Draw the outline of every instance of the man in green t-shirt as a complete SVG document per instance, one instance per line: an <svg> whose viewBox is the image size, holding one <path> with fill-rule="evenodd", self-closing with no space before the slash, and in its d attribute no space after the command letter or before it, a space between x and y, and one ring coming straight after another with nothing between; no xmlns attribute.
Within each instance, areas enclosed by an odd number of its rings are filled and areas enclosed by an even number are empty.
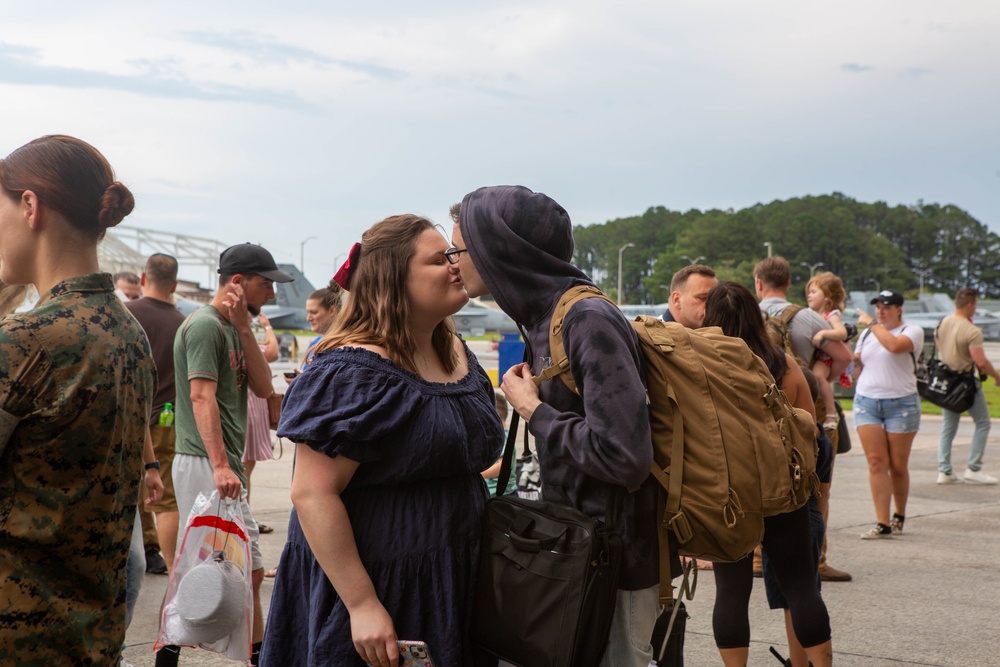
<svg viewBox="0 0 1000 667"><path fill-rule="evenodd" d="M251 543L254 613L252 634L253 652L251 662L255 665L263 633L263 618L259 592L263 576L263 559L258 546L259 530L248 506L242 457L245 440L248 389L263 399L272 394L271 372L251 329L252 316L258 315L262 306L274 297L273 282L292 282L292 277L278 270L270 252L259 246L247 243L228 248L221 254L219 264L219 287L212 301L188 317L177 331L174 343L174 366L176 386L175 426L176 444L172 470L181 524L178 533L178 545L182 543L186 520L199 493L209 494L216 489L223 498L240 499ZM177 647L165 647L157 653L156 666L177 665Z"/></svg>

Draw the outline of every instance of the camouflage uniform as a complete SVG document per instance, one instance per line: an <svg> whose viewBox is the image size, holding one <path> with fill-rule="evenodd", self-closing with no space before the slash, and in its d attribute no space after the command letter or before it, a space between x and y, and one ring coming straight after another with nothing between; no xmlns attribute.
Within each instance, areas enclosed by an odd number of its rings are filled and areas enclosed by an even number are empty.
<svg viewBox="0 0 1000 667"><path fill-rule="evenodd" d="M0 327L0 417L20 419L0 453L0 665L118 665L125 632L126 561L141 481L144 434L155 384L155 371L146 337L115 294L110 274L93 274L62 281L29 312L3 318Z"/></svg>

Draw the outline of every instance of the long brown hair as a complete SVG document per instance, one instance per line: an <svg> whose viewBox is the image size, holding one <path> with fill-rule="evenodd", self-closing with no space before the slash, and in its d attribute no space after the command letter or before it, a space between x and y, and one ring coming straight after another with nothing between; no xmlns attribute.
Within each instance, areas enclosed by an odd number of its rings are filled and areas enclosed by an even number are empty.
<svg viewBox="0 0 1000 667"><path fill-rule="evenodd" d="M771 343L767 335L763 320L763 315L754 297L746 287L731 281L721 281L709 293L706 300L706 308L703 326L719 326L725 335L743 339L751 351L763 360L779 386L786 370L786 359L783 350Z"/></svg>
<svg viewBox="0 0 1000 667"><path fill-rule="evenodd" d="M412 214L390 216L375 224L363 234L359 259L352 271L346 303L336 316L329 331L317 345L316 354L338 347L361 344L381 346L392 361L411 372L417 373L414 357L417 347L409 326L410 305L406 295L406 285L410 260L414 256L416 239L422 232L435 227L429 220ZM459 363L454 349L455 329L450 316L437 325L432 334L433 347L447 372L453 372Z"/></svg>

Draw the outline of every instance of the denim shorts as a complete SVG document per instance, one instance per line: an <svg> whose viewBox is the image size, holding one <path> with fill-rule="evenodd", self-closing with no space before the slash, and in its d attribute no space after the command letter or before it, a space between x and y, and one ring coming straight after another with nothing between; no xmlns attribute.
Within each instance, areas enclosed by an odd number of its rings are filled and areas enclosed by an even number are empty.
<svg viewBox="0 0 1000 667"><path fill-rule="evenodd" d="M878 399L855 395L853 407L853 413L855 427L874 425L882 426L887 433L915 433L919 428L921 410L919 394L915 393L905 397L889 399Z"/></svg>

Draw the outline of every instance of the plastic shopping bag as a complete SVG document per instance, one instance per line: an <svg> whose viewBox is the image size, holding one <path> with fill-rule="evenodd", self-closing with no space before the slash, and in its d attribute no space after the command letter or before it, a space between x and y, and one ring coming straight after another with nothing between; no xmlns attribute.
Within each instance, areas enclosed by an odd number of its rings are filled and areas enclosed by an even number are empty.
<svg viewBox="0 0 1000 667"><path fill-rule="evenodd" d="M160 633L154 651L166 645L198 647L223 654L228 658L248 663L251 656L252 612L253 608L250 543L239 500L221 499L215 490L209 497L199 494L189 515L180 549L171 572L161 617Z"/></svg>

